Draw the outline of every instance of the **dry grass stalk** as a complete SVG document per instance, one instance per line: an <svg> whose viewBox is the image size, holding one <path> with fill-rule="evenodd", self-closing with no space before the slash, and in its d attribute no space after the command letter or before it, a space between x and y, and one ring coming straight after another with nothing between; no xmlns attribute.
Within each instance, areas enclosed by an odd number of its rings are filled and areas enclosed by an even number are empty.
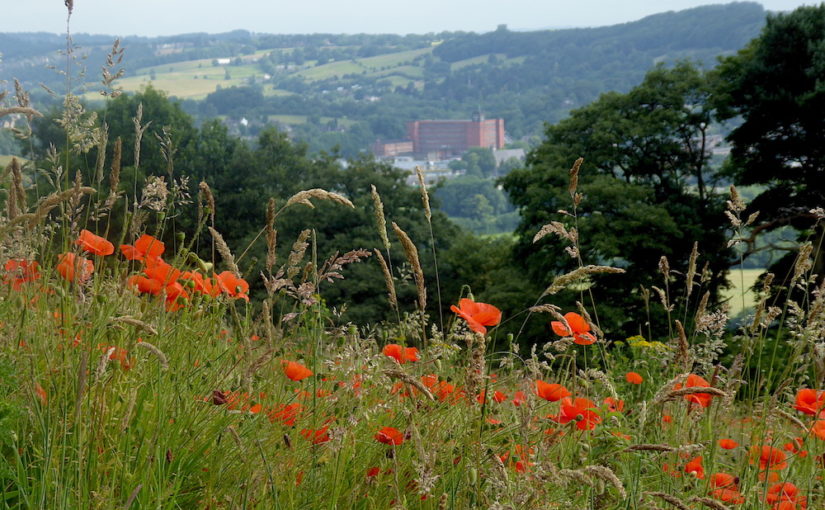
<svg viewBox="0 0 825 510"><path fill-rule="evenodd" d="M772 411L777 415L785 419L796 426L806 434L808 433L808 428L796 417L786 412L778 407L773 407Z"/></svg>
<svg viewBox="0 0 825 510"><path fill-rule="evenodd" d="M126 410L121 420L120 427L120 431L123 432L127 429L131 420L131 416L137 401L138 387L134 387L131 391L129 397Z"/></svg>
<svg viewBox="0 0 825 510"><path fill-rule="evenodd" d="M266 241L267 247L266 268L269 273L275 264L277 260L277 254L276 250L277 244L277 231L275 228L275 219L277 215L276 210L276 203L274 198L270 198L267 205Z"/></svg>
<svg viewBox="0 0 825 510"><path fill-rule="evenodd" d="M374 207L374 215L379 236L386 251L389 252L390 248L390 243L388 237L385 215L382 201L378 192L375 186L371 184L371 194Z"/></svg>
<svg viewBox="0 0 825 510"><path fill-rule="evenodd" d="M576 305L579 312L585 319L590 326L595 335L600 338L604 338L604 333L592 319L589 313L585 307L580 301L576 301ZM567 326L569 329L569 324Z"/></svg>
<svg viewBox="0 0 825 510"><path fill-rule="evenodd" d="M110 356L116 351L116 347L110 347L100 358L97 367L95 380L98 381L101 379L104 374L107 367Z"/></svg>
<svg viewBox="0 0 825 510"><path fill-rule="evenodd" d="M691 374L687 373L683 373L676 376L666 383L659 388L654 396L651 401L651 405L664 402L669 394L672 390L674 386L678 384L682 384L687 378Z"/></svg>
<svg viewBox="0 0 825 510"><path fill-rule="evenodd" d="M798 279L812 268L811 255L813 251L813 245L809 241L800 246L798 255L795 261L794 268L794 274L790 284L791 288Z"/></svg>
<svg viewBox="0 0 825 510"><path fill-rule="evenodd" d="M673 390L666 396L665 401L676 400L682 397L695 394L706 394L718 397L727 397L728 395L726 392L720 389L711 387L689 387L676 390Z"/></svg>
<svg viewBox="0 0 825 510"><path fill-rule="evenodd" d="M272 314L270 305L268 299L264 299L262 303L262 320L264 325L264 329L265 335L269 349L274 349L274 343L272 323Z"/></svg>
<svg viewBox="0 0 825 510"><path fill-rule="evenodd" d="M214 195L211 190L210 186L204 181L199 182L199 191L205 199L209 210L210 221L213 227L215 222L216 206Z"/></svg>
<svg viewBox="0 0 825 510"><path fill-rule="evenodd" d="M131 508L132 504L136 498L142 488L142 484L138 484L132 492L127 500L124 504L121 510L128 510ZM65 1L69 2L72 0L67 0ZM71 7L70 12L71 14Z"/></svg>
<svg viewBox="0 0 825 510"><path fill-rule="evenodd" d="M34 109L29 107L21 107L17 106L17 107L0 108L0 117L15 114L20 114L24 115L28 117L44 117L41 113Z"/></svg>
<svg viewBox="0 0 825 510"><path fill-rule="evenodd" d="M704 497L694 497L689 501L699 503L705 506L714 510L730 510L729 507L716 500L710 498Z"/></svg>
<svg viewBox="0 0 825 510"><path fill-rule="evenodd" d="M152 353L158 360L163 370L167 370L169 367L168 359L164 353L158 348L154 345L150 343L145 341L141 341L136 344L137 346L142 348Z"/></svg>
<svg viewBox="0 0 825 510"><path fill-rule="evenodd" d="M7 208L7 216L10 220L14 220L17 216L25 211L27 207L25 191L23 187L23 181L22 172L18 159L13 157L7 169L7 173L11 173L12 179L11 187L8 193Z"/></svg>
<svg viewBox="0 0 825 510"><path fill-rule="evenodd" d="M670 273L670 269L669 262L666 256L662 255L660 259L658 266L660 273L665 277L665 281L669 280Z"/></svg>
<svg viewBox="0 0 825 510"><path fill-rule="evenodd" d="M553 221L548 224L542 226L538 232L534 235L532 243L535 243L544 237L549 234L554 234L561 239L566 240L575 245L578 239L577 230L574 228L568 231L563 223L557 221Z"/></svg>
<svg viewBox="0 0 825 510"><path fill-rule="evenodd" d="M468 347L470 351L470 359L467 368L465 379L466 390L468 395L476 395L481 387L485 376L485 363L486 337L482 334L470 333L467 338Z"/></svg>
<svg viewBox="0 0 825 510"><path fill-rule="evenodd" d="M309 207L314 207L309 200L313 198L323 200L329 200L354 209L354 206L350 200L339 194L318 188L313 189L301 191L290 197L284 207L288 207L295 204L307 205Z"/></svg>
<svg viewBox="0 0 825 510"><path fill-rule="evenodd" d="M668 503L674 507L680 510L691 510L689 506L681 500L673 496L666 493L660 492L644 492L643 495L659 498Z"/></svg>
<svg viewBox="0 0 825 510"><path fill-rule="evenodd" d="M699 323L704 316L707 310L707 304L709 300L710 295L710 291L706 291L700 300L696 313L694 317L694 322Z"/></svg>
<svg viewBox="0 0 825 510"><path fill-rule="evenodd" d="M404 383L414 387L427 397L431 402L436 400L428 388L420 381L400 369L386 369L383 373L392 379L396 379L401 381Z"/></svg>
<svg viewBox="0 0 825 510"><path fill-rule="evenodd" d="M388 301L393 308L397 308L397 297L393 279L389 268L380 250L376 248L374 252L381 268L388 294Z"/></svg>
<svg viewBox="0 0 825 510"><path fill-rule="evenodd" d="M693 364L690 353L690 348L684 328L680 321L676 319L675 323L677 327L678 335L677 339L678 341L678 347L676 356L674 361L681 371L689 371Z"/></svg>
<svg viewBox="0 0 825 510"><path fill-rule="evenodd" d="M422 314L426 308L426 290L423 271L421 266L417 248L408 235L393 221L392 226L403 247L407 259L413 270L413 274L417 289L418 297L418 305Z"/></svg>
<svg viewBox="0 0 825 510"><path fill-rule="evenodd" d="M239 448L243 449L243 445L242 444L241 439L236 429L231 425L230 425L226 427L226 429L230 434L233 438L236 444Z"/></svg>
<svg viewBox="0 0 825 510"><path fill-rule="evenodd" d="M568 191L571 196L574 196L576 193L578 185L578 177L581 166L583 162L583 158L579 157L574 163L569 172L569 180Z"/></svg>
<svg viewBox="0 0 825 510"><path fill-rule="evenodd" d="M95 167L95 173L94 182L99 186L103 179L104 168L106 156L106 151L108 143L108 126L104 121L100 127L100 131L97 137L97 155Z"/></svg>
<svg viewBox="0 0 825 510"><path fill-rule="evenodd" d="M592 274L620 274L626 272L622 269L608 266L587 265L576 269L575 270L555 278L550 286L543 292L542 297L554 294L564 289L570 284L578 281Z"/></svg>
<svg viewBox="0 0 825 510"><path fill-rule="evenodd" d="M149 121L146 125L142 125L143 105L139 103L133 122L135 130L134 155L134 166L136 169L140 167L140 160L141 142L145 131L151 125L152 121Z"/></svg>
<svg viewBox="0 0 825 510"><path fill-rule="evenodd" d="M686 277L686 289L687 297L689 298L692 292L694 284L694 278L696 274L696 263L699 255L698 250L698 242L694 242L691 254L690 256L688 269Z"/></svg>
<svg viewBox="0 0 825 510"><path fill-rule="evenodd" d="M111 322L115 322L127 324L141 329L145 331L149 334L153 336L158 336L158 331L154 327L147 323L133 317L129 316L122 316L120 317L115 317L111 319L110 318Z"/></svg>
<svg viewBox="0 0 825 510"><path fill-rule="evenodd" d="M428 222L431 222L431 212L429 198L424 177L423 172L420 167L416 166L415 168L417 177L419 183L422 200L425 212L425 216Z"/></svg>
<svg viewBox="0 0 825 510"><path fill-rule="evenodd" d="M114 143L112 160L110 169L109 186L109 193L104 206L105 209L111 209L115 201L120 194L119 189L121 168L122 150L122 140L119 136Z"/></svg>
<svg viewBox="0 0 825 510"><path fill-rule="evenodd" d="M626 499L627 494L622 483L611 469L605 466L597 465L589 465L581 469L586 475L599 479L612 485L619 493L622 499Z"/></svg>
<svg viewBox="0 0 825 510"><path fill-rule="evenodd" d="M672 452L678 449L670 445L662 444L638 444L627 447L623 450L628 452L635 451L644 451L667 452Z"/></svg>
<svg viewBox="0 0 825 510"><path fill-rule="evenodd" d="M208 229L216 244L217 249L224 261L232 272L234 273L236 277L240 278L241 274L232 254L227 244L219 232L210 226Z"/></svg>
<svg viewBox="0 0 825 510"><path fill-rule="evenodd" d="M310 229L304 229L299 235L295 242L294 242L287 260L287 278L291 280L300 270L299 264L303 259L309 246L307 241L311 233Z"/></svg>

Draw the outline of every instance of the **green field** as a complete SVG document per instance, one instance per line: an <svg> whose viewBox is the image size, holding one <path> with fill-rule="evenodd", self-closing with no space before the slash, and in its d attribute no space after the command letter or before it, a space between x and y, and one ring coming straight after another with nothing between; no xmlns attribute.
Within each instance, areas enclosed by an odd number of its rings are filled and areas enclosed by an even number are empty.
<svg viewBox="0 0 825 510"><path fill-rule="evenodd" d="M751 308L755 305L755 296L751 288L755 284L759 277L766 269L746 269L742 270L736 269L731 270L729 277L732 287L724 291L722 297L729 300L730 310L730 316L734 317L746 309Z"/></svg>

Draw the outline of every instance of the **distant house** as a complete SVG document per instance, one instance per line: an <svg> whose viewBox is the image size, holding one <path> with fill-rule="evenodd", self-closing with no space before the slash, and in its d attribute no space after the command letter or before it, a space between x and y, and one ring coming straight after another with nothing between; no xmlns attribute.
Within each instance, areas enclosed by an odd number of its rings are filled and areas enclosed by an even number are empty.
<svg viewBox="0 0 825 510"><path fill-rule="evenodd" d="M505 142L504 119L485 119L482 114L476 113L471 120L422 120L407 123L408 138L412 141L414 154L421 156L426 156L430 159L442 159L462 154L470 148L479 147L498 149L503 149Z"/></svg>
<svg viewBox="0 0 825 510"><path fill-rule="evenodd" d="M386 141L377 140L372 146L372 151L375 156L380 158L393 157L408 154L412 154L413 150L413 142L408 140Z"/></svg>
<svg viewBox="0 0 825 510"><path fill-rule="evenodd" d="M229 65L231 62L231 58L218 58L217 60L216 58L217 65Z"/></svg>

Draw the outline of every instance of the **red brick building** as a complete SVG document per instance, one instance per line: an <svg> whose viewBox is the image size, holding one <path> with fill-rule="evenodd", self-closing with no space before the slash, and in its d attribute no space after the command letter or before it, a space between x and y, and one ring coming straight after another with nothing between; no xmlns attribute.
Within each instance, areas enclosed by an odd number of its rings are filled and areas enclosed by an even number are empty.
<svg viewBox="0 0 825 510"><path fill-rule="evenodd" d="M505 142L504 119L486 119L477 113L472 120L421 120L407 123L408 138L412 141L414 153L419 156L425 156L437 159L460 155L473 147L480 147L498 149L503 149Z"/></svg>

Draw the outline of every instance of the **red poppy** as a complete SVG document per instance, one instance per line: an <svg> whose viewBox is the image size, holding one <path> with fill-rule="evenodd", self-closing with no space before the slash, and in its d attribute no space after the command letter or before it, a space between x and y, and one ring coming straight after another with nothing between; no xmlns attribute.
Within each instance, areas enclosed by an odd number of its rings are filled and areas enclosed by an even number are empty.
<svg viewBox="0 0 825 510"><path fill-rule="evenodd" d="M298 416L302 412L303 408L302 404L298 403L293 403L286 405L280 404L278 407L271 410L266 414L271 422L280 421L283 425L290 426L294 426Z"/></svg>
<svg viewBox="0 0 825 510"><path fill-rule="evenodd" d="M385 444L398 446L402 444L404 440L404 434L396 428L392 427L383 427L376 433L374 437L377 441Z"/></svg>
<svg viewBox="0 0 825 510"><path fill-rule="evenodd" d="M387 344L383 350L383 354L396 360L399 364L403 364L407 362L414 362L419 360L417 347L410 347L404 348L397 344Z"/></svg>
<svg viewBox="0 0 825 510"><path fill-rule="evenodd" d="M451 310L466 321L469 328L476 333L486 334L487 330L485 326L494 326L498 325L501 319L501 311L493 305L475 302L470 299L464 298L459 300L459 306L452 305Z"/></svg>
<svg viewBox="0 0 825 510"><path fill-rule="evenodd" d="M181 273L179 279L185 283L198 293L215 297L221 292L219 287L210 280L205 278L205 277L196 271L186 271Z"/></svg>
<svg viewBox="0 0 825 510"><path fill-rule="evenodd" d="M7 273L4 279L5 283L12 286L13 291L19 291L25 283L38 280L40 275L38 262L25 259L10 259L5 263L4 268Z"/></svg>
<svg viewBox="0 0 825 510"><path fill-rule="evenodd" d="M803 413L814 416L825 407L825 391L819 391L811 389L800 389L797 393L794 408Z"/></svg>
<svg viewBox="0 0 825 510"><path fill-rule="evenodd" d="M712 474L710 482L712 488L722 488L737 489L739 480L738 478L730 474L722 472Z"/></svg>
<svg viewBox="0 0 825 510"><path fill-rule="evenodd" d="M285 375L290 379L294 381L300 381L313 375L312 371L300 363L289 361L282 361L282 367Z"/></svg>
<svg viewBox="0 0 825 510"><path fill-rule="evenodd" d="M433 388L438 382L438 376L434 374L429 374L427 375L421 376L421 380L422 384L428 388Z"/></svg>
<svg viewBox="0 0 825 510"><path fill-rule="evenodd" d="M513 398L512 402L515 406L519 406L526 401L526 396L524 392L522 391L516 391Z"/></svg>
<svg viewBox="0 0 825 510"><path fill-rule="evenodd" d="M774 505L773 509L794 509L799 508L804 510L807 506L807 498L800 494L798 488L792 483L785 482L775 484L768 489L766 496L766 502L770 504Z"/></svg>
<svg viewBox="0 0 825 510"><path fill-rule="evenodd" d="M177 281L181 274L181 271L175 268L161 259L146 259L146 266L143 271L147 276L160 282L165 286L168 286Z"/></svg>
<svg viewBox="0 0 825 510"><path fill-rule="evenodd" d="M155 295L157 295L161 293L163 289L163 285L160 281L140 275L132 275L127 280L128 285L137 289L141 293Z"/></svg>
<svg viewBox="0 0 825 510"><path fill-rule="evenodd" d="M536 394L541 398L553 402L555 402L567 397L571 396L571 394L563 385L552 383L547 383L541 380L536 380Z"/></svg>
<svg viewBox="0 0 825 510"><path fill-rule="evenodd" d="M40 400L43 405L46 405L48 400L46 391L43 388L39 383L35 383L34 388L35 393Z"/></svg>
<svg viewBox="0 0 825 510"><path fill-rule="evenodd" d="M499 391L495 391L493 396L493 400L498 403L501 403L507 400L507 395Z"/></svg>
<svg viewBox="0 0 825 510"><path fill-rule="evenodd" d="M729 450L734 449L740 445L735 441L731 439L720 439L718 442L719 446L723 449L725 449Z"/></svg>
<svg viewBox="0 0 825 510"><path fill-rule="evenodd" d="M564 397L561 401L561 409L559 414L555 416L550 416L550 418L562 424L568 423L571 421L576 421L576 426L581 430L592 430L603 420L598 413L593 410L598 408L593 401L585 398L577 398L572 400Z"/></svg>
<svg viewBox="0 0 825 510"><path fill-rule="evenodd" d="M88 280L94 271L94 265L92 261L78 256L71 252L61 254L57 267L58 273L66 280L74 282L82 283Z"/></svg>
<svg viewBox="0 0 825 510"><path fill-rule="evenodd" d="M815 435L819 439L825 441L825 419L817 419L811 428L811 433ZM820 414L820 418L823 418L822 414Z"/></svg>
<svg viewBox="0 0 825 510"><path fill-rule="evenodd" d="M625 376L626 381L631 384L640 385L644 381L643 377L639 374L635 372L628 372Z"/></svg>
<svg viewBox="0 0 825 510"><path fill-rule="evenodd" d="M236 276L232 271L224 271L216 276L217 284L221 291L231 297L245 299L248 303L249 299L248 295L249 289L249 284L243 279Z"/></svg>
<svg viewBox="0 0 825 510"><path fill-rule="evenodd" d="M366 476L369 478L377 476L380 472L380 468L378 467L372 467L367 470Z"/></svg>
<svg viewBox="0 0 825 510"><path fill-rule="evenodd" d="M159 259L166 249L164 243L149 235L144 234L135 242L134 246L130 245L120 245L120 248L125 257L130 260L146 261L148 259Z"/></svg>
<svg viewBox="0 0 825 510"><path fill-rule="evenodd" d="M313 429L303 429L299 432L305 439L310 440L314 445L325 443L331 439L328 432L329 427L328 425L321 428L315 430Z"/></svg>
<svg viewBox="0 0 825 510"><path fill-rule="evenodd" d="M609 412L622 412L624 408L624 404L625 404L624 400L616 399L612 397L606 397L604 400L604 404L606 404Z"/></svg>
<svg viewBox="0 0 825 510"><path fill-rule="evenodd" d="M704 378L695 374L689 374L684 385L680 383L675 385L673 389L678 390L683 388L706 387L712 387ZM709 406L712 400L713 395L706 393L696 393L688 395L684 395L684 399L692 403L697 404L704 408Z"/></svg>
<svg viewBox="0 0 825 510"><path fill-rule="evenodd" d="M590 333L591 328L587 321L579 314L573 312L569 312L563 316L567 322L567 325L560 321L552 321L551 326L554 332L558 335L564 337L573 337L576 344L581 345L590 345L597 341L596 337Z"/></svg>
<svg viewBox="0 0 825 510"><path fill-rule="evenodd" d="M75 242L86 252L101 256L111 255L114 251L114 245L104 238L96 235L85 229L81 231L79 238Z"/></svg>
<svg viewBox="0 0 825 510"><path fill-rule="evenodd" d="M737 489L723 488L718 488L710 491L710 496L715 499L725 502L733 504L744 504L745 500L744 496Z"/></svg>
<svg viewBox="0 0 825 510"><path fill-rule="evenodd" d="M685 473L694 475L697 479L704 479L705 477L704 469L702 463L703 459L702 456L698 456L686 463L684 470Z"/></svg>
<svg viewBox="0 0 825 510"><path fill-rule="evenodd" d="M760 470L763 471L768 469L773 470L779 470L787 468L786 456L784 452L768 445L763 445L762 447L757 446L751 447L751 464L755 463L757 457L760 464Z"/></svg>

